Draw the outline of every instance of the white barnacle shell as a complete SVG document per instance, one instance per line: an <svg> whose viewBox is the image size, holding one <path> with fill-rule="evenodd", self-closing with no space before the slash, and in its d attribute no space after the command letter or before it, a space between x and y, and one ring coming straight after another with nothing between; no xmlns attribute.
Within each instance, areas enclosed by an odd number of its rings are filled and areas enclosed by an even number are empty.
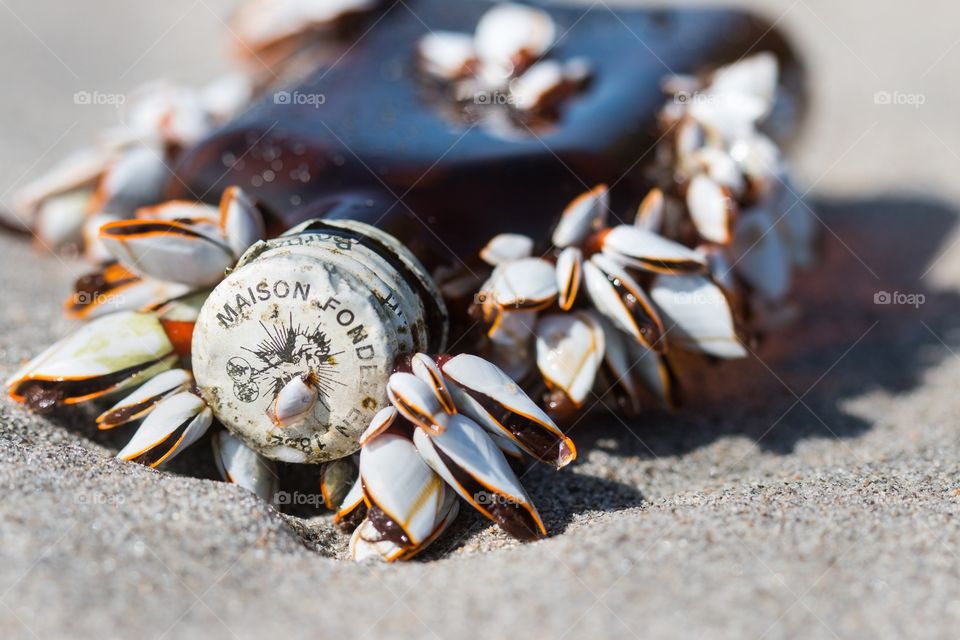
<svg viewBox="0 0 960 640"><path fill-rule="evenodd" d="M450 414L456 413L456 408L441 371L435 361L424 353L418 353L413 356L411 361L413 374L427 385L433 392L444 411Z"/></svg>
<svg viewBox="0 0 960 640"><path fill-rule="evenodd" d="M582 279L583 263L583 253L578 247L567 247L557 256L556 273L558 292L558 304L562 310L567 311L573 307L579 293Z"/></svg>
<svg viewBox="0 0 960 640"><path fill-rule="evenodd" d="M686 203L692 219L700 236L709 242L725 245L731 241L733 234L733 224L736 206L728 191L707 175L699 174L692 179L686 195Z"/></svg>
<svg viewBox="0 0 960 640"><path fill-rule="evenodd" d="M183 369L173 369L156 375L132 393L125 397L99 416L96 421L100 430L111 429L139 419L147 415L164 398L179 392L187 390L193 382L192 374L188 371Z"/></svg>
<svg viewBox="0 0 960 640"><path fill-rule="evenodd" d="M662 77L660 84L660 90L666 95L671 96L675 96L679 94L689 94L693 93L701 88L702 84L701 80L696 76L685 74L673 74Z"/></svg>
<svg viewBox="0 0 960 640"><path fill-rule="evenodd" d="M74 191L92 189L99 178L115 160L117 154L114 150L95 148L91 148L75 152L65 157L47 172L18 190L14 197L13 207L15 212L28 221L44 201L52 197Z"/></svg>
<svg viewBox="0 0 960 640"><path fill-rule="evenodd" d="M537 365L548 386L560 389L578 407L583 405L593 388L597 372L603 360L605 349L604 334L600 325L585 313L551 314L540 319L537 328Z"/></svg>
<svg viewBox="0 0 960 640"><path fill-rule="evenodd" d="M701 124L691 117L683 117L676 126L675 138L674 143L676 156L678 161L681 166L685 165L689 162L689 158L704 145L706 134Z"/></svg>
<svg viewBox="0 0 960 640"><path fill-rule="evenodd" d="M582 245L592 234L601 230L605 225L609 208L609 190L606 184L601 184L582 194L569 203L562 214L559 222L552 235L552 243L559 248Z"/></svg>
<svg viewBox="0 0 960 640"><path fill-rule="evenodd" d="M128 149L108 167L99 180L90 208L97 211L104 211L125 216L130 215L139 208L161 199L164 186L170 178L171 170L167 165L162 151L141 144Z"/></svg>
<svg viewBox="0 0 960 640"><path fill-rule="evenodd" d="M483 261L492 266L497 266L503 263L530 257L533 251L534 240L528 236L520 234L504 233L493 237L480 252L480 256Z"/></svg>
<svg viewBox="0 0 960 640"><path fill-rule="evenodd" d="M627 340L626 345L631 373L636 373L636 377L640 384L664 407L670 410L675 409L678 403L677 383L673 372L665 355L657 353L636 342Z"/></svg>
<svg viewBox="0 0 960 640"><path fill-rule="evenodd" d="M371 10L378 4L378 0L251 0L243 5L234 18L231 29L244 45L255 52L259 51L279 42L305 33L311 30L327 28L348 15Z"/></svg>
<svg viewBox="0 0 960 640"><path fill-rule="evenodd" d="M370 519L365 518L352 533L349 543L349 551L351 559L360 563L371 561L382 561L391 562L401 557L406 549L406 546L399 542L384 538L382 533Z"/></svg>
<svg viewBox="0 0 960 640"><path fill-rule="evenodd" d="M481 60L478 65L477 71L473 82L467 81L455 86L455 95L458 100L464 100L476 95L478 90L483 94L483 92L501 91L507 88L511 79L514 75L515 70L513 66L505 66ZM490 124L495 126L498 133L507 139L514 139L519 134L504 112L502 119L491 118Z"/></svg>
<svg viewBox="0 0 960 640"><path fill-rule="evenodd" d="M232 117L250 102L254 93L253 80L243 73L236 72L222 74L205 86L200 93L200 99L205 110L217 121L225 121Z"/></svg>
<svg viewBox="0 0 960 640"><path fill-rule="evenodd" d="M53 249L57 249L66 245L80 243L84 226L87 219L91 194L90 190L79 190L52 196L41 203L36 215L35 232L43 244Z"/></svg>
<svg viewBox="0 0 960 640"><path fill-rule="evenodd" d="M56 343L25 365L7 381L6 385L12 398L19 402L26 402L34 408L48 408L55 403L74 404L101 397L109 393L133 387L161 372L171 368L176 360L174 348L157 318L150 314L131 312L118 312L94 320Z"/></svg>
<svg viewBox="0 0 960 640"><path fill-rule="evenodd" d="M392 406L387 406L380 410L375 414L368 427L359 438L358 443L363 446L386 431L394 422L398 416L398 412L396 408Z"/></svg>
<svg viewBox="0 0 960 640"><path fill-rule="evenodd" d="M589 80L592 70L588 62L583 59L577 58L563 63L552 60L546 60L535 63L521 75L510 82L509 87L513 107L521 111L534 112L551 109Z"/></svg>
<svg viewBox="0 0 960 640"><path fill-rule="evenodd" d="M298 423L307 418L313 410L319 397L319 392L312 379L311 374L294 377L283 386L271 404L268 414L273 424L279 427L287 427Z"/></svg>
<svg viewBox="0 0 960 640"><path fill-rule="evenodd" d="M84 251L84 256L88 262L99 265L113 261L113 258L100 241L99 236L99 229L106 224L125 218L116 214L101 212L88 215L85 219L82 232Z"/></svg>
<svg viewBox="0 0 960 640"><path fill-rule="evenodd" d="M543 110L552 106L567 93L570 84L566 78L564 66L555 60L544 60L533 65L521 75L510 82L510 94L513 106L518 110L531 112Z"/></svg>
<svg viewBox="0 0 960 640"><path fill-rule="evenodd" d="M756 128L756 123L766 115L768 106L761 98L748 94L736 92L717 93L708 89L705 93L700 95L689 107L689 113L706 131L708 138L717 142L730 141L751 133Z"/></svg>
<svg viewBox="0 0 960 640"><path fill-rule="evenodd" d="M540 9L518 4L508 3L497 5L485 13L478 22L475 34L475 45L478 56L487 64L511 70L520 69L545 54L553 44L556 34L556 26L548 13Z"/></svg>
<svg viewBox="0 0 960 640"><path fill-rule="evenodd" d="M731 195L738 198L742 196L746 189L746 179L740 166L727 150L713 146L705 146L693 153L688 159L694 171L701 171L718 185L728 189Z"/></svg>
<svg viewBox="0 0 960 640"><path fill-rule="evenodd" d="M387 393L391 402L403 416L415 424L435 432L442 432L446 427L449 421L449 416L432 387L413 374L402 372L391 374L387 384Z"/></svg>
<svg viewBox="0 0 960 640"><path fill-rule="evenodd" d="M554 301L558 293L554 266L545 260L538 258L525 258L498 265L491 277L491 291L495 305L502 309L525 310L538 310L550 306Z"/></svg>
<svg viewBox="0 0 960 640"><path fill-rule="evenodd" d="M180 283L164 281L142 276L137 282L131 284L123 289L122 295L113 297L107 295L106 304L95 305L93 309L99 309L93 316L106 313L110 310L131 310L150 311L180 299L194 291L194 287ZM112 301L117 301L116 305L109 304Z"/></svg>
<svg viewBox="0 0 960 640"><path fill-rule="evenodd" d="M358 471L350 458L340 458L323 464L320 476L320 487L325 506L332 510L337 510L347 497L358 478Z"/></svg>
<svg viewBox="0 0 960 640"><path fill-rule="evenodd" d="M584 277L587 290L596 309L611 320L617 326L642 344L659 352L667 347L663 339L665 331L658 313L642 288L627 271L611 258L602 254L596 254L584 263Z"/></svg>
<svg viewBox="0 0 960 640"><path fill-rule="evenodd" d="M732 141L752 133L758 121L768 115L772 107L777 88L779 71L777 59L773 54L765 52L745 58L730 65L717 69L713 74L708 85L690 107L690 114L700 122L714 137L724 141Z"/></svg>
<svg viewBox="0 0 960 640"><path fill-rule="evenodd" d="M104 277L104 285L94 294L84 291L72 293L65 306L68 314L73 317L91 319L120 311L149 311L190 293L194 289L188 285L137 276L131 273L115 262L98 273Z"/></svg>
<svg viewBox="0 0 960 640"><path fill-rule="evenodd" d="M593 72L593 68L589 60L584 57L577 57L565 61L563 67L564 76L566 83L575 88L587 82L590 78Z"/></svg>
<svg viewBox="0 0 960 640"><path fill-rule="evenodd" d="M177 85L162 80L142 86L133 94L125 111L125 124L132 137L150 142L172 144L182 146L193 144L213 128L213 119L203 103L201 94L191 88Z"/></svg>
<svg viewBox="0 0 960 640"><path fill-rule="evenodd" d="M364 498L362 484L359 474L356 479L337 508L334 518L337 523L343 522L364 505Z"/></svg>
<svg viewBox="0 0 960 640"><path fill-rule="evenodd" d="M537 460L559 467L565 466L576 458L576 449L573 443L519 386L498 367L482 358L468 354L460 354L445 363L441 368L447 379L452 383L450 388L459 409L488 429L506 436Z"/></svg>
<svg viewBox="0 0 960 640"><path fill-rule="evenodd" d="M521 379L529 372L533 365L532 355L534 330L538 311L526 310L500 310L487 333L491 346L490 360L515 379Z"/></svg>
<svg viewBox="0 0 960 640"><path fill-rule="evenodd" d="M663 225L665 209L664 193L658 188L653 188L643 199L640 204L633 224L637 227L653 233L660 233Z"/></svg>
<svg viewBox="0 0 960 640"><path fill-rule="evenodd" d="M603 238L602 252L626 266L657 273L698 273L703 271L706 265L702 256L685 246L654 233L632 226L621 225L611 228Z"/></svg>
<svg viewBox="0 0 960 640"><path fill-rule="evenodd" d="M737 358L746 356L746 350L737 336L733 313L722 290L707 277L696 275L689 276L659 275L651 286L650 295L660 311L671 341L690 349L721 358Z"/></svg>
<svg viewBox="0 0 960 640"><path fill-rule="evenodd" d="M407 557L420 550L425 542L432 538L445 503L445 488L442 480L422 459L413 443L405 437L388 433L371 440L360 451L360 476L364 493L371 506L367 518L374 530L365 530L361 535L364 542L376 546L383 541L385 553L379 552L383 559L391 561Z"/></svg>
<svg viewBox="0 0 960 640"><path fill-rule="evenodd" d="M134 217L141 220L168 220L172 221L185 220L203 221L206 223L217 224L219 216L218 208L210 205L189 200L171 200L156 204L152 204L138 208L135 212Z"/></svg>
<svg viewBox="0 0 960 640"><path fill-rule="evenodd" d="M262 215L253 200L240 187L232 186L225 190L221 199L219 209L219 221L220 233L233 252L234 256L239 257L254 243L266 237L265 223Z"/></svg>
<svg viewBox="0 0 960 640"><path fill-rule="evenodd" d="M456 493L444 487L443 501L436 515L434 528L428 537L416 546L406 546L384 537L370 517L366 518L355 530L350 539L349 546L351 558L358 562L373 560L381 561L408 560L427 547L446 530L459 514L459 501Z"/></svg>
<svg viewBox="0 0 960 640"><path fill-rule="evenodd" d="M208 232L198 223L186 220L124 220L105 225L100 230L100 239L113 256L133 271L141 275L198 286L212 285L222 279L226 270L234 264L235 256L228 246Z"/></svg>
<svg viewBox="0 0 960 640"><path fill-rule="evenodd" d="M729 155L737 164L749 183L750 190L758 197L770 196L774 189L781 186L785 179L786 170L779 147L768 137L760 133L752 131L748 134L740 137L730 143Z"/></svg>
<svg viewBox="0 0 960 640"><path fill-rule="evenodd" d="M510 439L498 433L487 431L487 434L501 451L513 470L519 475L525 467L526 458L524 451L520 448Z"/></svg>
<svg viewBox="0 0 960 640"><path fill-rule="evenodd" d="M418 43L417 48L421 63L426 72L438 78L445 80L456 80L467 76L472 73L477 64L477 56L474 46L474 40L471 35L445 31L434 31L423 36Z"/></svg>
<svg viewBox="0 0 960 640"><path fill-rule="evenodd" d="M631 360L632 349L629 343L638 344L623 332L616 328L610 320L596 312L587 311L588 316L602 329L604 344L603 360L611 376L610 385L621 387L626 393L631 403L631 408L634 414L639 413L641 408L639 387Z"/></svg>
<svg viewBox="0 0 960 640"><path fill-rule="evenodd" d="M126 446L118 452L116 457L123 460L134 461L154 467L174 457L197 440L207 431L213 420L212 412L203 399L189 391L183 391L162 400L147 417Z"/></svg>
<svg viewBox="0 0 960 640"><path fill-rule="evenodd" d="M118 263L114 262L86 275L75 283L75 290L65 302L64 306L68 314L75 317L88 318L96 317L115 310L137 310L137 308L110 308L122 306L109 301L113 294L139 283L142 279ZM85 289L96 288L99 299L92 296Z"/></svg>
<svg viewBox="0 0 960 640"><path fill-rule="evenodd" d="M162 322L173 323L183 323L188 324L196 322L203 305L209 295L209 291L199 291L186 296L180 297L169 301L153 309L153 311Z"/></svg>
<svg viewBox="0 0 960 640"><path fill-rule="evenodd" d="M278 477L273 463L264 458L248 447L238 438L227 431L219 431L211 439L215 462L220 473L224 480L242 487L250 491L266 502L273 504L276 498L278 482Z"/></svg>
<svg viewBox="0 0 960 640"><path fill-rule="evenodd" d="M414 431L414 442L424 461L458 494L482 514L496 523L510 535L523 540L537 539L546 535L546 530L536 509L514 473L501 450L482 427L461 413L452 417L448 429L441 435L432 435L421 429Z"/></svg>
<svg viewBox="0 0 960 640"><path fill-rule="evenodd" d="M726 66L720 68L713 72L709 85L709 89L712 93L723 94L741 94L756 98L768 111L776 95L779 75L779 64L775 55L769 52L759 52Z"/></svg>

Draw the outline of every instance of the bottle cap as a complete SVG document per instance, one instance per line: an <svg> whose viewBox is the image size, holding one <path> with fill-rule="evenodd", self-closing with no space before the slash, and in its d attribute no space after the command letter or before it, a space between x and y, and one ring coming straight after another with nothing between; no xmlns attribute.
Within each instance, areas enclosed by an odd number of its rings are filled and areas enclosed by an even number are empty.
<svg viewBox="0 0 960 640"><path fill-rule="evenodd" d="M381 240L371 240L365 229L315 222L297 227L281 237L253 245L207 299L198 317L193 340L193 368L197 386L220 422L252 448L266 457L287 462L318 463L349 455L358 449L358 439L377 411L387 405L386 382L399 355L429 349L434 328L428 320L428 308L442 308L442 299L423 300L422 286L407 268L417 269L429 281L422 266L398 243L387 250ZM280 392L297 379L294 405L304 409L291 412L289 399ZM395 253L406 253L400 261Z"/></svg>

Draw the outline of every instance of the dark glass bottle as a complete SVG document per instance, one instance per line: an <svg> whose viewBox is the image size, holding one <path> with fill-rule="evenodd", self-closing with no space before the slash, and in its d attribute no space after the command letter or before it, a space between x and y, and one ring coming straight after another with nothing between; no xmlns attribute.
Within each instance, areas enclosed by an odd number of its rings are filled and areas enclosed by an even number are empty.
<svg viewBox="0 0 960 640"><path fill-rule="evenodd" d="M473 255L491 235L502 232L519 232L542 238L568 201L597 183L611 184L614 209L634 206L650 185L646 175L658 137L657 114L665 100L659 84L667 75L700 73L753 52L770 51L780 58L782 91L773 115L771 135L781 143L797 128L803 99L803 71L783 36L762 19L740 11L687 8L585 11L582 7L548 7L562 36L550 55L559 60L585 58L593 70L589 85L562 105L555 122L514 123L512 136L504 136L462 114L452 99L423 78L416 65L415 44L429 29L472 32L480 16L493 5L478 0L417 0L369 18L370 26L339 60L285 90L287 95L323 96L322 100L285 100L272 93L186 154L169 191L174 198L203 193L214 199L227 185L240 184L277 213L277 231L313 217L351 218L377 226L397 237L431 268L456 256Z"/></svg>

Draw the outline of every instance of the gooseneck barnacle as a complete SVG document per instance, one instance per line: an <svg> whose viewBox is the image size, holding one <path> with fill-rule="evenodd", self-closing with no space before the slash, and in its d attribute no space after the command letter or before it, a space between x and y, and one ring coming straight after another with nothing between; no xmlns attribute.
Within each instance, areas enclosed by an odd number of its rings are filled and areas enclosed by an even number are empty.
<svg viewBox="0 0 960 640"><path fill-rule="evenodd" d="M165 198L166 167L263 91L263 78L234 76L198 91L158 84L143 90L123 128L111 131L99 146L67 160L20 192L17 209L46 245L76 244L97 268L77 282L65 310L86 324L27 363L5 383L11 397L35 412L87 402L102 402L98 428L133 430L117 458L157 467L208 435L222 477L274 502L279 464L315 464L324 503L351 532L350 553L356 559L406 560L429 546L468 505L521 541L542 538L549 532L521 481L529 460L559 469L575 461L578 450L566 430L581 415L604 403L632 416L648 405L678 406L680 372L712 359L743 358L757 337L788 317L791 274L813 261L814 229L805 207L797 207L779 148L762 130L781 96L778 57L760 52L700 75L666 77L643 193L610 183L587 184L562 208L523 198L537 223L529 234L490 222L488 238L471 238L480 249L444 261L424 252L414 233L399 238L388 209L374 220L332 215L291 224L257 192L266 179L220 189L219 204ZM472 95L507 95L506 105L476 103L463 110L482 115L493 139L509 138L497 124L505 106L513 129L555 125L588 96L596 72L590 62L557 50L559 30L549 12L518 5L499 5L480 17L474 31L435 31L409 42L417 80L441 85L441 112ZM284 61L283 68L296 69L304 45L335 42L346 27L379 10L379 3L365 0L324 3L252 0L237 18L237 29L249 52ZM440 235L425 223L421 236Z"/></svg>

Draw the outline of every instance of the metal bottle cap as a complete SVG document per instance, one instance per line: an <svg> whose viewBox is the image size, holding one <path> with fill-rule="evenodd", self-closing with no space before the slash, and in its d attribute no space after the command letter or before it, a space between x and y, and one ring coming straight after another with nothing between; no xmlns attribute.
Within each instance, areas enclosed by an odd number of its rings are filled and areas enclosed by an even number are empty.
<svg viewBox="0 0 960 640"><path fill-rule="evenodd" d="M428 350L431 330L428 308L443 308L441 299L424 300L418 277L429 279L417 260L398 243L389 252L404 252L403 261L386 254L381 239L372 241L364 228L346 224L315 223L298 227L282 237L255 245L242 257L236 269L213 291L202 308L194 331L193 368L198 388L221 422L253 449L270 458L288 462L317 463L346 456L358 449L357 440L378 410L386 406L386 382L398 357L413 350ZM291 424L278 425L273 412L279 391L295 378L308 379L318 398L311 408ZM421 271L412 276L410 268Z"/></svg>

